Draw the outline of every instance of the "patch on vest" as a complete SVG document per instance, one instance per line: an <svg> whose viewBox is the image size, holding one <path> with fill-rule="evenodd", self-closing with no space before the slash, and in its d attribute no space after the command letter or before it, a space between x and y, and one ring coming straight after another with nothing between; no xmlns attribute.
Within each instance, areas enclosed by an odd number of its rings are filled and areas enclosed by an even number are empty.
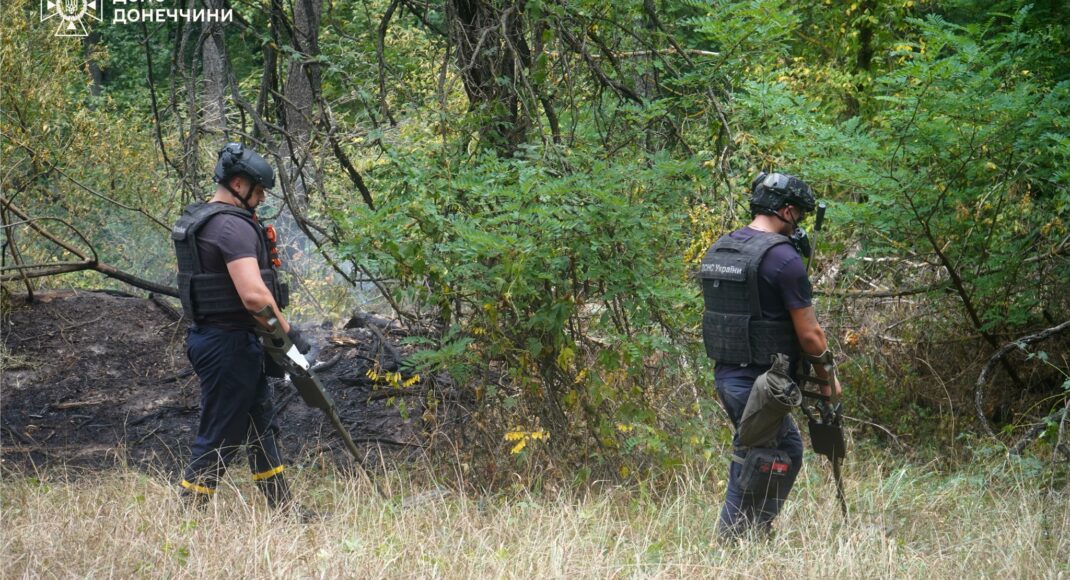
<svg viewBox="0 0 1070 580"><path fill-rule="evenodd" d="M704 261L701 265L699 273L699 277L705 279L713 279L740 282L746 281L746 276L748 264L748 260L746 256L732 255L727 256L715 256L708 261Z"/></svg>

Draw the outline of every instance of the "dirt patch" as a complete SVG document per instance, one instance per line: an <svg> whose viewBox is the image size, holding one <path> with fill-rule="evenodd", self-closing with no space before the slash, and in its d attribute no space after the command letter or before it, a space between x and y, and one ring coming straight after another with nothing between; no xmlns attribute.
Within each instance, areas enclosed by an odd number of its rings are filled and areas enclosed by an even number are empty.
<svg viewBox="0 0 1070 580"><path fill-rule="evenodd" d="M2 320L3 345L0 384L0 458L6 468L39 468L57 464L100 469L122 462L175 472L186 462L198 419L199 383L185 355L185 324L166 308L148 299L102 292L61 291L38 295L33 305L17 300L5 304ZM393 460L421 450L426 440L421 417L435 385L433 376L410 382L411 376L402 371L400 380L370 379L368 369L396 373L406 352L395 344L398 330L388 322L374 317L357 317L344 329L314 328L306 331L320 347L317 358L326 368L320 374L353 438L368 454L367 463L378 464L381 453ZM274 381L277 412L286 457L289 463L299 463L326 452L344 464L349 456L320 411L305 407L288 381Z"/></svg>

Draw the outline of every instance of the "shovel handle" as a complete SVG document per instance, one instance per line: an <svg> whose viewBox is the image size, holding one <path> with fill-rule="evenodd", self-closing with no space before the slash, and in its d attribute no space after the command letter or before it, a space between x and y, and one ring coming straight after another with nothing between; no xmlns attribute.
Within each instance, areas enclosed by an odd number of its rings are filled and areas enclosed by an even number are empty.
<svg viewBox="0 0 1070 580"><path fill-rule="evenodd" d="M265 305L262 309L254 313L253 315L264 319L269 331L274 332L278 325L278 319L270 305Z"/></svg>
<svg viewBox="0 0 1070 580"><path fill-rule="evenodd" d="M823 202L818 204L816 214L814 229L815 232L821 232L827 205Z"/></svg>

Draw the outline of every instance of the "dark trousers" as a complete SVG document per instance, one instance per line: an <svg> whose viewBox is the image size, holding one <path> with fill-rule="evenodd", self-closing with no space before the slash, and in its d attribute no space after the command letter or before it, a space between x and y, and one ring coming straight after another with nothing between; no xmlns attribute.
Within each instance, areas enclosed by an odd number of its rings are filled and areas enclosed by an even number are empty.
<svg viewBox="0 0 1070 580"><path fill-rule="evenodd" d="M719 534L728 537L736 537L750 532L769 533L773 520L779 512L798 475L803 459L803 447L800 432L789 414L784 420L778 433L779 443L777 448L785 453L792 460L792 466L783 482L768 492L760 494L744 492L739 483L741 465L734 461L730 462L729 477L725 502L720 515ZM729 379L718 382L716 386L723 405L737 431L753 384L751 379ZM745 450L737 450L737 456L746 457ZM739 443L734 439L734 446Z"/></svg>
<svg viewBox="0 0 1070 580"><path fill-rule="evenodd" d="M208 496L214 492L229 463L241 445L245 444L249 463L254 478L272 505L284 500L287 493L282 475L283 465L276 442L278 430L275 424L272 391L264 373L264 350L253 331L230 331L207 327L192 327L187 334L187 354L201 382L199 424L190 462L186 468L182 485L187 493Z"/></svg>

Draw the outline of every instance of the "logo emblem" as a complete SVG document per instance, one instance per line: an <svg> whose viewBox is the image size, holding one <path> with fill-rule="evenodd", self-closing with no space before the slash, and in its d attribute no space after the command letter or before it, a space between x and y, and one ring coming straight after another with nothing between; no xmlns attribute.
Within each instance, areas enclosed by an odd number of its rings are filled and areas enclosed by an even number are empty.
<svg viewBox="0 0 1070 580"><path fill-rule="evenodd" d="M71 37L84 37L88 35L88 31L83 21L86 17L100 21L98 5L103 0L41 0L41 22L45 21L54 17L58 17L58 26L54 36Z"/></svg>

